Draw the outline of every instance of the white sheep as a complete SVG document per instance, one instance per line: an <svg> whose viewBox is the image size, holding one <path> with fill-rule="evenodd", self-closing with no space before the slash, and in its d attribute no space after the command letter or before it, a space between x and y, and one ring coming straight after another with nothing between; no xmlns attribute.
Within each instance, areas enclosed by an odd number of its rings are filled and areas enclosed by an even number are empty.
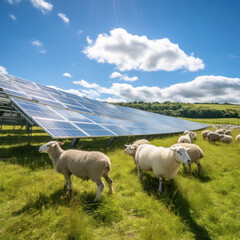
<svg viewBox="0 0 240 240"><path fill-rule="evenodd" d="M140 139L135 141L134 140L133 144L137 144L139 146L143 144L150 144L148 140L144 139Z"/></svg>
<svg viewBox="0 0 240 240"><path fill-rule="evenodd" d="M191 136L190 138L191 133L190 132L185 135L180 136L178 140L178 143L191 143L192 141L191 140Z"/></svg>
<svg viewBox="0 0 240 240"><path fill-rule="evenodd" d="M210 132L213 132L210 130L204 130L206 131L202 131L201 136L202 134L203 139L207 138L207 134Z"/></svg>
<svg viewBox="0 0 240 240"><path fill-rule="evenodd" d="M209 143L213 142L214 143L217 141L221 141L219 140L225 136L223 134L219 134L215 132L209 132L207 135Z"/></svg>
<svg viewBox="0 0 240 240"><path fill-rule="evenodd" d="M139 145L136 144L128 145L125 144L126 148L125 150L125 154L127 154L133 157L134 161L135 165L136 164L135 157L136 152Z"/></svg>
<svg viewBox="0 0 240 240"><path fill-rule="evenodd" d="M236 141L240 141L240 134L236 136Z"/></svg>
<svg viewBox="0 0 240 240"><path fill-rule="evenodd" d="M232 135L232 131L230 129L228 130L227 130L223 133L226 135Z"/></svg>
<svg viewBox="0 0 240 240"><path fill-rule="evenodd" d="M125 150L125 154L127 154L133 157L134 161L134 162L136 165L135 158L136 151L138 147L139 146L143 144L150 144L148 140L144 139L141 139L139 140L134 141L132 145L127 145L125 144L126 149Z"/></svg>
<svg viewBox="0 0 240 240"><path fill-rule="evenodd" d="M65 179L64 188L70 187L69 188L72 192L71 174L84 180L90 179L97 184L97 194L94 200L95 203L100 197L100 195L104 187L104 184L100 177L104 177L108 184L109 190L111 192L113 192L112 181L108 174L111 168L110 159L104 154L100 152L94 151L88 152L90 151L83 151L71 149L65 151L60 147L64 143L54 141L50 141L39 148L39 152L47 153L52 161L55 169L58 173L64 174Z"/></svg>
<svg viewBox="0 0 240 240"><path fill-rule="evenodd" d="M200 173L202 168L200 161L200 160L203 156L203 152L200 147L194 144L182 143L177 143L179 144L175 144L171 146L171 148L174 147L178 146L182 146L186 148L188 148L187 152L191 160L191 163L193 162L197 164L198 168L198 173ZM191 164L190 163L189 165L189 171L192 172L191 168Z"/></svg>
<svg viewBox="0 0 240 240"><path fill-rule="evenodd" d="M163 178L174 179L181 165L181 163L185 163L190 164L191 162L190 158L187 153L187 148L179 146L172 148L157 147L153 145L147 144L143 144L138 147L135 157L138 171L139 178L141 178L140 170L153 171L154 175L159 178L159 186L158 190L160 194L162 191L162 182Z"/></svg>
<svg viewBox="0 0 240 240"><path fill-rule="evenodd" d="M223 133L227 130L223 129L219 129L214 132L216 133L221 134L225 134Z"/></svg>
<svg viewBox="0 0 240 240"><path fill-rule="evenodd" d="M233 140L232 136L226 135L224 135L224 137L220 139L220 143L221 142L225 143L230 144Z"/></svg>
<svg viewBox="0 0 240 240"><path fill-rule="evenodd" d="M189 135L191 139L192 140L196 140L196 132L188 131L184 131L183 135L184 134L185 135L189 134Z"/></svg>

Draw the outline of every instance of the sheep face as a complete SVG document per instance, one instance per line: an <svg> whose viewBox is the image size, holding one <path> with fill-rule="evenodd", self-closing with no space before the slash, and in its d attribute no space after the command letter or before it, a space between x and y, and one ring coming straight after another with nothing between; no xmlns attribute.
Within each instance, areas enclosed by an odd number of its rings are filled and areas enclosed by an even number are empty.
<svg viewBox="0 0 240 240"><path fill-rule="evenodd" d="M174 152L176 161L182 163L188 164L189 165L191 164L191 160L187 152L187 150L191 149L190 148L186 148L181 146L177 146L175 147L171 147L170 150L172 150Z"/></svg>
<svg viewBox="0 0 240 240"><path fill-rule="evenodd" d="M58 145L60 145L60 146L64 144L65 143L53 141L51 141L43 145L39 148L39 152L42 153L49 153L50 149L52 149Z"/></svg>
<svg viewBox="0 0 240 240"><path fill-rule="evenodd" d="M127 154L131 155L135 154L135 153L137 149L138 145L134 144L132 145L125 145L126 147L125 154Z"/></svg>

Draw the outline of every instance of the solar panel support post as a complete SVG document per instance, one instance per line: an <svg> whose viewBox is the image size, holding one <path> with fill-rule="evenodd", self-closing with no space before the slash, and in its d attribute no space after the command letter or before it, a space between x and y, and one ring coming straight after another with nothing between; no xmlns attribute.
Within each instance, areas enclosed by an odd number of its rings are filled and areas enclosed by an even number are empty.
<svg viewBox="0 0 240 240"><path fill-rule="evenodd" d="M111 138L107 144L107 147L110 147L116 139L116 137L111 137Z"/></svg>
<svg viewBox="0 0 240 240"><path fill-rule="evenodd" d="M71 143L70 148L73 149L74 149L79 141L79 138L74 138L72 142Z"/></svg>
<svg viewBox="0 0 240 240"><path fill-rule="evenodd" d="M31 141L32 131L32 125L30 124L26 121L26 132L28 133L28 137L27 140L28 138L27 143L28 141L27 145L31 145Z"/></svg>

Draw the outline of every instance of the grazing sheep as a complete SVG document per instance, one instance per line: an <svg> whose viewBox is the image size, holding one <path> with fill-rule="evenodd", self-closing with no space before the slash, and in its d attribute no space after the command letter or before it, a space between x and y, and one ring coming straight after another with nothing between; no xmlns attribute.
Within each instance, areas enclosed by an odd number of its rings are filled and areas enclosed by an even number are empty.
<svg viewBox="0 0 240 240"><path fill-rule="evenodd" d="M219 140L224 143L230 144L233 140L232 136L227 135L223 135L225 136Z"/></svg>
<svg viewBox="0 0 240 240"><path fill-rule="evenodd" d="M125 143L126 148L125 153L132 156L134 160L134 162L136 165L135 158L136 151L138 147L139 146L143 144L150 144L148 140L144 139L142 139L134 141L132 145L126 145Z"/></svg>
<svg viewBox="0 0 240 240"><path fill-rule="evenodd" d="M189 134L191 140L196 140L196 132L188 131L184 131L183 135L184 134L185 135Z"/></svg>
<svg viewBox="0 0 240 240"><path fill-rule="evenodd" d="M197 164L198 168L198 173L200 173L202 168L201 164L200 163L200 159L205 156L203 156L203 152L200 147L194 144L180 143L179 144L175 144L171 146L171 148L173 147L182 146L189 149L188 151L187 149L187 152L191 160L191 162L189 165L189 171L192 172L191 168L191 164L193 162Z"/></svg>
<svg viewBox="0 0 240 240"><path fill-rule="evenodd" d="M127 154L133 157L134 161L135 165L136 164L135 157L136 152L139 145L136 144L128 145L125 144L126 147L125 154Z"/></svg>
<svg viewBox="0 0 240 240"><path fill-rule="evenodd" d="M202 134L203 139L207 138L207 134L210 132L213 132L210 130L204 130L206 131L202 131L201 136Z"/></svg>
<svg viewBox="0 0 240 240"><path fill-rule="evenodd" d="M232 131L231 130L227 130L223 133L226 135L232 135Z"/></svg>
<svg viewBox="0 0 240 240"><path fill-rule="evenodd" d="M236 136L236 140L239 141L240 141L240 134Z"/></svg>
<svg viewBox="0 0 240 240"><path fill-rule="evenodd" d="M214 132L216 133L221 134L225 134L223 133L227 130L223 129L219 129Z"/></svg>
<svg viewBox="0 0 240 240"><path fill-rule="evenodd" d="M113 190L112 184L112 180L108 174L110 170L111 166L110 159L104 154L100 152L95 151L87 152L89 151L72 150L74 149L64 151L60 146L64 143L54 141L50 141L39 148L39 152L47 153L52 161L55 169L58 173L64 174L65 179L64 188L70 187L69 188L72 192L71 174L84 180L90 179L97 184L97 194L94 200L95 203L100 197L100 195L104 187L104 184L100 177L104 177L108 184L109 190L111 193Z"/></svg>
<svg viewBox="0 0 240 240"><path fill-rule="evenodd" d="M211 142L215 143L217 141L221 141L219 140L225 136L223 134L219 134L215 132L209 132L207 135L209 143L213 143Z"/></svg>
<svg viewBox="0 0 240 240"><path fill-rule="evenodd" d="M191 136L190 138L191 133L190 132L185 135L180 136L178 140L178 143L191 143L192 141L191 140Z"/></svg>
<svg viewBox="0 0 240 240"><path fill-rule="evenodd" d="M143 144L150 144L148 140L144 139L139 139L141 140L137 140L133 142L133 144L137 144L139 146Z"/></svg>
<svg viewBox="0 0 240 240"><path fill-rule="evenodd" d="M174 179L181 165L181 163L185 163L190 164L191 162L190 158L187 153L187 148L179 146L172 148L157 147L149 144L144 144L137 147L136 157L135 155L136 160L139 178L141 178L140 170L153 171L154 175L159 178L159 186L158 190L160 194L162 191L162 182L163 178Z"/></svg>

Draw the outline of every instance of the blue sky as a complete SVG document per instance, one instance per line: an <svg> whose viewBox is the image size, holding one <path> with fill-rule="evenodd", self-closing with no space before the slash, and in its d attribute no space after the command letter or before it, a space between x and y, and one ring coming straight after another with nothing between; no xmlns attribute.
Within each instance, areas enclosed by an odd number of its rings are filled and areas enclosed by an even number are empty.
<svg viewBox="0 0 240 240"><path fill-rule="evenodd" d="M115 0L59 0L55 1L41 0L0 0L0 24L1 28L0 49L0 71L32 81L96 99L113 102L122 101L154 101L209 102L223 102L240 103L240 1L236 0Z"/></svg>

